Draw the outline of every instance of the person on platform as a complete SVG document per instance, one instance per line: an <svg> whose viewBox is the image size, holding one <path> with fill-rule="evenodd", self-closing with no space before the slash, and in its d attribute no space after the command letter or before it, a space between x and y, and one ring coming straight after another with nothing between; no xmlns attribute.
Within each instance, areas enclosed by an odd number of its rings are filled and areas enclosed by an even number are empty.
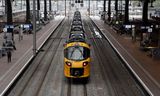
<svg viewBox="0 0 160 96"><path fill-rule="evenodd" d="M12 54L10 50L7 52L8 63L11 62L11 58Z"/></svg>

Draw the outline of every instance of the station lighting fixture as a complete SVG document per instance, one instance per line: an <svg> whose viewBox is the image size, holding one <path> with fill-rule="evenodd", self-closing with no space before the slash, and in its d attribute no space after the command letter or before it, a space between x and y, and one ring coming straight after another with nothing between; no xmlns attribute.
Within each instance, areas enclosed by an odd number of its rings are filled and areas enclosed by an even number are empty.
<svg viewBox="0 0 160 96"><path fill-rule="evenodd" d="M140 7L141 7L141 3L140 0L137 6Z"/></svg>
<svg viewBox="0 0 160 96"><path fill-rule="evenodd" d="M75 0L75 3L83 3L83 0Z"/></svg>

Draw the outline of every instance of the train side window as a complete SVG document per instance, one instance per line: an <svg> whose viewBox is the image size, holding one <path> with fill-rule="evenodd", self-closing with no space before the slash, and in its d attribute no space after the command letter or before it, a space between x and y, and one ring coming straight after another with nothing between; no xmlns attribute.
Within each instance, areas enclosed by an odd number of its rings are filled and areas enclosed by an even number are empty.
<svg viewBox="0 0 160 96"><path fill-rule="evenodd" d="M86 60L89 56L90 58L90 50L88 48L84 48L83 52L84 50L83 55L83 56Z"/></svg>

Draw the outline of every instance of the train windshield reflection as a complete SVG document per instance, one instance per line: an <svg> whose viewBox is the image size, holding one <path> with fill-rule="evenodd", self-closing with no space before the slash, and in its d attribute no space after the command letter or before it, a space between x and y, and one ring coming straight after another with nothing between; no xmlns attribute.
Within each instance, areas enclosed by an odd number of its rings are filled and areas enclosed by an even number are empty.
<svg viewBox="0 0 160 96"><path fill-rule="evenodd" d="M65 54L64 52L66 58L70 60L74 60L79 61L86 59L90 56L89 49L81 46L72 46L74 47L70 47L64 50Z"/></svg>

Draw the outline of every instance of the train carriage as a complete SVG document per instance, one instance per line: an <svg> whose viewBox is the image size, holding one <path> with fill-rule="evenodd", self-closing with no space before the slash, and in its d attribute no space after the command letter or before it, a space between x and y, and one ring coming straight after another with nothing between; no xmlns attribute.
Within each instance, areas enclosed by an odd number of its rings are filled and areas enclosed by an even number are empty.
<svg viewBox="0 0 160 96"><path fill-rule="evenodd" d="M85 39L86 36L85 35L84 31L71 31L69 35L69 39L70 38L74 36L80 36Z"/></svg>
<svg viewBox="0 0 160 96"><path fill-rule="evenodd" d="M73 20L71 25L81 25L82 27L82 21L74 20Z"/></svg>
<svg viewBox="0 0 160 96"><path fill-rule="evenodd" d="M76 26L71 26L70 32L71 31L84 31L82 26L78 26L80 25Z"/></svg>

